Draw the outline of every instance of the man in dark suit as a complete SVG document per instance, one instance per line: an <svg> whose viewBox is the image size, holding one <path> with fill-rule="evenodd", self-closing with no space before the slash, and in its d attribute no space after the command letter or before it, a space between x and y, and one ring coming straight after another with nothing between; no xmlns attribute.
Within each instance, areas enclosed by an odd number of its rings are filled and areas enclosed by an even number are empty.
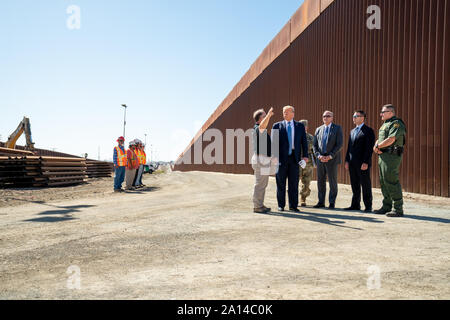
<svg viewBox="0 0 450 320"><path fill-rule="evenodd" d="M341 156L341 152L343 145L343 134L342 129L340 126L333 123L334 115L331 111L325 111L323 115L323 125L316 129L313 148L317 159L318 191L319 203L313 208L325 208L326 184L327 175L330 187L329 200L329 208L334 210L338 191L337 175L338 171L338 165L342 163Z"/></svg>
<svg viewBox="0 0 450 320"><path fill-rule="evenodd" d="M372 158L373 150L370 146L375 145L375 135L374 130L365 124L366 114L363 110L354 112L353 121L356 127L351 131L348 144L345 167L348 172L349 170L353 195L351 206L345 210L360 210L361 194L361 188L362 186L363 199L365 206L365 212L372 212L372 202L373 200L370 173L370 169L372 164Z"/></svg>
<svg viewBox="0 0 450 320"><path fill-rule="evenodd" d="M308 162L308 144L304 125L294 120L295 110L292 106L285 106L283 110L284 121L279 122L274 124L272 131L273 145L278 145L279 168L276 175L278 210L283 212L286 202L286 179L288 179L288 188L289 210L295 212L299 212L298 207L299 164L301 160Z"/></svg>

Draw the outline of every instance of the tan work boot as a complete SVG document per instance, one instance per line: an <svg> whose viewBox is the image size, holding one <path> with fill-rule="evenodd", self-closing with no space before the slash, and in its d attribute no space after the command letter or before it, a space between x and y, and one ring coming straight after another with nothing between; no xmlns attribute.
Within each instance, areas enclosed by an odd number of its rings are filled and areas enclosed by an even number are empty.
<svg viewBox="0 0 450 320"><path fill-rule="evenodd" d="M260 208L254 208L254 213L265 213L270 212L271 209L264 206Z"/></svg>

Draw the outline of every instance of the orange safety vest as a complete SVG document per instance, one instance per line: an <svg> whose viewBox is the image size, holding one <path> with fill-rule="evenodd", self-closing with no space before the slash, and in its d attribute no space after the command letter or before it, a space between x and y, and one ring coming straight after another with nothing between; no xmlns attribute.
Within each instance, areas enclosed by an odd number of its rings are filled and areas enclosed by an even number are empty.
<svg viewBox="0 0 450 320"><path fill-rule="evenodd" d="M146 161L145 158L145 152L143 150L137 149L138 151L139 164L142 165L144 165Z"/></svg>
<svg viewBox="0 0 450 320"><path fill-rule="evenodd" d="M135 149L135 150L138 160L139 165L143 164L142 163L142 158L140 149Z"/></svg>
<svg viewBox="0 0 450 320"><path fill-rule="evenodd" d="M147 161L146 160L146 154L144 150L140 151L142 152L143 164L145 165Z"/></svg>
<svg viewBox="0 0 450 320"><path fill-rule="evenodd" d="M127 156L126 149L124 153L121 148L117 146L115 148L117 152L117 162L119 167L125 167L127 164Z"/></svg>
<svg viewBox="0 0 450 320"><path fill-rule="evenodd" d="M135 149L134 151L131 149L128 150L131 152L131 157L129 158L130 162L127 166L127 168L131 170L132 169L137 169L139 165L139 159L137 154L137 150Z"/></svg>

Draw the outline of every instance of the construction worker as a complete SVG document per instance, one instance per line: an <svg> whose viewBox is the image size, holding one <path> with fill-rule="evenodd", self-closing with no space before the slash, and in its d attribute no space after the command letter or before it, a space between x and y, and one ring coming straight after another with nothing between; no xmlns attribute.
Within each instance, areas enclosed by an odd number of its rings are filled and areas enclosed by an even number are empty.
<svg viewBox="0 0 450 320"><path fill-rule="evenodd" d="M127 163L127 154L124 145L125 140L122 136L117 139L118 145L114 148L114 152L113 159L115 172L114 183L114 192L123 192L122 185L124 181L125 177L125 170Z"/></svg>
<svg viewBox="0 0 450 320"><path fill-rule="evenodd" d="M144 167L145 162L143 149L142 144L143 146L142 141L138 140L140 139L135 139L136 145L136 153L138 157L139 163L139 167L136 173L136 176L133 185L136 189L137 188L143 187L142 180L142 178Z"/></svg>
<svg viewBox="0 0 450 320"><path fill-rule="evenodd" d="M144 171L144 167L147 161L146 157L145 148L144 144L141 141L139 145L140 159L140 165L139 170L137 183L136 183L138 187L144 187L146 186L142 183L142 179Z"/></svg>
<svg viewBox="0 0 450 320"><path fill-rule="evenodd" d="M134 180L136 175L136 172L139 167L139 161L136 152L136 143L135 141L131 141L129 145L129 149L127 151L127 156L126 177L126 190L134 190L135 188L133 185Z"/></svg>

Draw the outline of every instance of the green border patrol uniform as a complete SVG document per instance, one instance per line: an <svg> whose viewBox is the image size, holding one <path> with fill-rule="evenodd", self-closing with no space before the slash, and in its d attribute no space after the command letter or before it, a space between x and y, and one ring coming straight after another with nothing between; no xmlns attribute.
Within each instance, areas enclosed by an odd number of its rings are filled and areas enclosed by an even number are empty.
<svg viewBox="0 0 450 320"><path fill-rule="evenodd" d="M379 169L381 188L384 199L383 200L383 210L389 212L394 208L395 212L399 214L403 214L403 202L402 189L399 177L399 169L403 158L404 146L406 142L406 124L401 120L395 116L390 119L385 121L379 131L379 135L378 144L389 138L395 137L395 142L391 146L379 150L383 152L383 154L379 155Z"/></svg>

